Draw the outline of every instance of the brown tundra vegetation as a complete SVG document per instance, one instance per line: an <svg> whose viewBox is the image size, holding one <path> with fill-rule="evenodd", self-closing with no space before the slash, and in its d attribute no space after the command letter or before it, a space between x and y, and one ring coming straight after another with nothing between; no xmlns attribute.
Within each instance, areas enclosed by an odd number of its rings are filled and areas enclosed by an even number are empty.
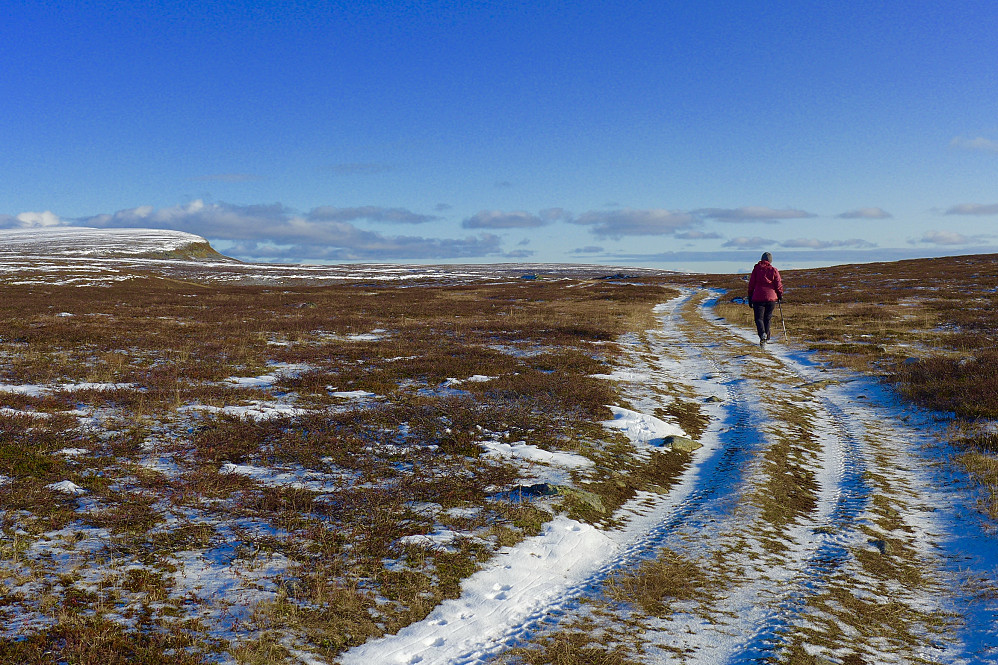
<svg viewBox="0 0 998 665"><path fill-rule="evenodd" d="M97 664L136 663L288 663L297 649L331 659L351 647L420 620L499 550L539 532L552 513L521 499L523 492L548 492L553 510L596 524L640 492L667 492L687 465L688 455L666 451L639 459L629 454L623 437L601 426L620 397L616 384L595 376L612 372L621 354L618 339L653 327L652 308L686 289L724 289L715 311L740 326L751 326L748 308L731 301L746 288L741 277L634 271L638 278L607 280L563 270L527 282L498 272L455 281L440 277L403 283L363 280L224 283L209 271L127 268L113 282L94 278L64 284L49 278L6 280L0 305L0 599L0 662ZM953 414L952 441L962 453L956 458L987 492L980 511L998 520L998 391L997 256L969 256L786 272L785 320L792 344L883 380L926 409ZM636 573L611 579L606 594L664 612L663 597L708 601L719 589L695 563L673 552ZM592 462L581 492L575 476L559 487L530 488L510 459L482 454L486 443L525 441L541 449L578 455ZM578 631L546 637L517 656L527 662L632 663L617 646L594 648ZM698 405L676 393L661 412L697 438L707 423ZM446 547L424 547L417 538L443 530L455 534ZM946 275L946 288L926 285L926 274Z"/></svg>

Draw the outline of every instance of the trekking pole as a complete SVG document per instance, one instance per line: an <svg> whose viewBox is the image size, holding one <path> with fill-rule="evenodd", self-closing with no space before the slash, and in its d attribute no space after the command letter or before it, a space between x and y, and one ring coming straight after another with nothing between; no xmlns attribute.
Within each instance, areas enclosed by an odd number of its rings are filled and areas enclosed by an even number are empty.
<svg viewBox="0 0 998 665"><path fill-rule="evenodd" d="M782 308L782 302L778 300L778 304L781 316L781 322L784 332L784 340L789 341L787 333L785 324L785 320Z"/></svg>

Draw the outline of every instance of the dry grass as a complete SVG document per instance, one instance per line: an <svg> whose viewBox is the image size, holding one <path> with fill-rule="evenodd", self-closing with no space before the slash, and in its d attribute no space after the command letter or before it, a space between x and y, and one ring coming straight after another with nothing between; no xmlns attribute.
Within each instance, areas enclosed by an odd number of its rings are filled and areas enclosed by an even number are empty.
<svg viewBox="0 0 998 665"><path fill-rule="evenodd" d="M675 398L666 408L657 409L655 415L659 417L667 417L673 419L692 439L699 439L709 425L710 418L702 412L701 404L697 402Z"/></svg>
<svg viewBox="0 0 998 665"><path fill-rule="evenodd" d="M60 614L52 628L22 636L22 639L0 639L0 662L28 665L48 665L61 661L81 665L118 665L131 664L154 665L198 665L209 662L204 655L188 653L188 648L198 646L182 635L171 633L164 634L157 631L129 630L108 619L71 613ZM202 645L201 654L212 653Z"/></svg>
<svg viewBox="0 0 998 665"><path fill-rule="evenodd" d="M670 450L651 450L646 459L635 459L629 456L625 447L619 443L599 454L592 455L597 462L595 470L589 470L585 479L572 491L565 493L561 506L569 516L583 521L611 527L611 518L617 509L635 497L638 491L649 491L665 493L678 482L691 461L691 454Z"/></svg>
<svg viewBox="0 0 998 665"><path fill-rule="evenodd" d="M761 456L762 480L752 495L752 500L760 509L767 531L761 534L765 547L772 552L781 552L786 548L785 527L798 522L812 513L818 506L818 484L814 471L809 463L821 451L813 429L813 411L793 402L776 402L770 405L774 426L770 434L773 442Z"/></svg>
<svg viewBox="0 0 998 665"><path fill-rule="evenodd" d="M619 642L619 633L590 619L581 619L562 629L535 639L529 647L512 649L501 657L497 662L505 664L546 665L635 665L640 662L628 646Z"/></svg>
<svg viewBox="0 0 998 665"><path fill-rule="evenodd" d="M633 570L619 573L608 581L605 591L606 595L615 602L636 605L647 615L661 617L672 616L676 602L695 601L708 606L716 597L716 593L724 587L725 579L710 572L700 563L672 550L662 550L656 559L645 562Z"/></svg>
<svg viewBox="0 0 998 665"><path fill-rule="evenodd" d="M874 663L877 656L856 645L860 642L884 644L891 652L903 656L906 662L919 663L936 662L920 657L924 649L940 636L945 636L955 628L952 618L921 612L902 602L858 596L849 589L850 580L833 580L829 590L811 599L809 603L813 609L809 626L797 629L789 638L789 645L777 662L790 664L818 662L801 647L801 643L822 647L829 652L840 654L847 649L851 651L842 661L852 663Z"/></svg>
<svg viewBox="0 0 998 665"><path fill-rule="evenodd" d="M722 575L705 563L670 549L662 549L655 559L648 560L631 569L618 571L602 585L602 598L583 602L583 616L542 631L525 646L508 650L496 661L503 663L523 663L534 665L589 663L596 665L627 665L645 661L642 657L654 634L643 634L650 627L649 618L670 618L678 611L687 611L697 614L707 621L715 620L712 607L729 582L731 573ZM664 645L654 645L668 651L673 649ZM682 660L684 654L677 650L675 655Z"/></svg>
<svg viewBox="0 0 998 665"><path fill-rule="evenodd" d="M226 652L242 663L284 662L292 645L333 659L343 649L422 618L498 549L538 533L556 505L598 521L638 489L669 486L685 462L679 455L656 455L646 464L620 452L620 442L598 426L617 399L612 384L589 376L610 371L619 335L652 326L651 307L669 296L661 286L570 280L438 286L210 286L143 276L108 286L7 285L0 307L0 383L44 387L40 394L0 393L0 421L0 529L8 545L0 548L0 577L32 584L36 594L6 594L0 616L35 614L38 628L0 639L0 662L200 663ZM483 456L483 441L514 441L587 455L602 465L584 491L590 504L569 493L537 505L504 499L503 490L517 485L520 469L510 462ZM185 579L194 566L265 581L242 584L250 602L199 591ZM299 411L262 420L214 410L255 404L295 406ZM443 547L411 545L404 539L444 528L463 534ZM271 374L284 371L255 386L239 387L226 379ZM52 491L47 485L69 479L83 490L79 496ZM374 392L368 401L354 402L335 397L332 390ZM228 463L258 470L262 477L226 472ZM475 375L492 379L447 386L446 381ZM130 384L80 388L81 383ZM58 581L74 570L74 582Z"/></svg>

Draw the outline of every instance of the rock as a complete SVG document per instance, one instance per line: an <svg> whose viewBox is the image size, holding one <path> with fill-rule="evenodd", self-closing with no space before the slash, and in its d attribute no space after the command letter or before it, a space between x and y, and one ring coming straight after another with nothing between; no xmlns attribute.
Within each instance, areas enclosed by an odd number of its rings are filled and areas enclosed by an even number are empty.
<svg viewBox="0 0 998 665"><path fill-rule="evenodd" d="M918 358L914 357L907 357L903 362L904 365L913 365L918 364L922 361Z"/></svg>
<svg viewBox="0 0 998 665"><path fill-rule="evenodd" d="M720 403L724 401L724 399L718 396L714 395L712 395L705 400L705 402L710 403Z"/></svg>
<svg viewBox="0 0 998 665"><path fill-rule="evenodd" d="M702 447L702 444L690 438L683 436L670 435L663 438L663 444L671 446L672 450L689 453L691 453Z"/></svg>
<svg viewBox="0 0 998 665"><path fill-rule="evenodd" d="M521 485L514 486L511 490L509 494L523 496L552 496L559 493L559 489L546 483L539 483L525 486Z"/></svg>
<svg viewBox="0 0 998 665"><path fill-rule="evenodd" d="M600 497L594 493L581 489L565 486L556 486L557 493L562 496L571 497L589 506L599 513L604 514L607 512L606 507L604 506Z"/></svg>
<svg viewBox="0 0 998 665"><path fill-rule="evenodd" d="M886 541L879 539L870 539L868 542L878 550L882 555L886 555L888 553L889 547L888 543Z"/></svg>

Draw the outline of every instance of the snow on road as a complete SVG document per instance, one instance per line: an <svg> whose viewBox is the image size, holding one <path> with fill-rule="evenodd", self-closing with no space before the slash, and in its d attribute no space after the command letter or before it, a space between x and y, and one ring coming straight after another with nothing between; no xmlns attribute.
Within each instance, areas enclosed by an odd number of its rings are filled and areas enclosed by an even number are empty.
<svg viewBox="0 0 998 665"><path fill-rule="evenodd" d="M993 584L998 565L993 535L986 533L959 478L937 461L949 452L941 442L944 423L900 403L875 381L814 363L808 355L778 343L761 352L749 332L736 329L715 317L705 292L690 292L655 309L662 326L626 341L628 364L605 378L621 382L629 409L614 407L614 420L604 424L625 431L639 447L682 430L650 414L675 395L698 402L711 423L681 481L666 494L643 494L620 509L620 528L604 530L559 516L540 534L500 553L488 567L465 581L461 597L443 603L423 621L345 653L341 663L482 664L545 629L545 619L579 613L578 597L596 592L601 582L668 547L701 561L722 560L732 574L711 608L710 619L682 607L665 617L643 617L644 663L671 663L680 651L686 663L737 663L802 653L828 662L925 663L998 663L998 604Z"/></svg>

